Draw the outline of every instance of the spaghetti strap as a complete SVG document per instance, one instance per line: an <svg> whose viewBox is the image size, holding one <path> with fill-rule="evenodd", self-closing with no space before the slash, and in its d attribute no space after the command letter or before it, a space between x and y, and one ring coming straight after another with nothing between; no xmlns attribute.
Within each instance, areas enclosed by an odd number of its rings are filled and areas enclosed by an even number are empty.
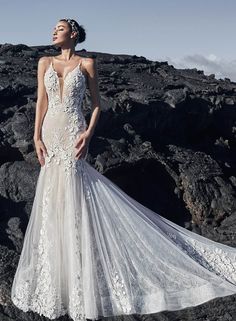
<svg viewBox="0 0 236 321"><path fill-rule="evenodd" d="M81 66L82 67L83 58L82 57L78 65L79 67L80 72L83 73Z"/></svg>
<svg viewBox="0 0 236 321"><path fill-rule="evenodd" d="M53 56L51 56L50 59L50 63L53 69L54 69L53 62Z"/></svg>

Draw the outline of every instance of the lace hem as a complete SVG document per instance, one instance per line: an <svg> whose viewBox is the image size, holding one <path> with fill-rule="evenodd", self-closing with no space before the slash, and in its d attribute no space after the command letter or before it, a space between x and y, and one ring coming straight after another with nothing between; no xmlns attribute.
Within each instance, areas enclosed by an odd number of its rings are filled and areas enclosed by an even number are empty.
<svg viewBox="0 0 236 321"><path fill-rule="evenodd" d="M217 286L217 288L209 284L187 290L169 293L167 294L164 290L159 292L144 296L134 296L132 307L127 313L124 309L117 313L109 311L104 311L96 316L87 315L86 313L73 315L67 308L60 310L55 307L56 312L50 313L43 312L25 304L29 301L23 295L20 300L15 297L12 298L13 303L25 312L32 311L49 318L52 319L68 314L75 321L79 321L89 319L96 320L102 317L109 317L122 315L141 314L148 314L157 313L163 311L170 311L183 309L187 307L197 306L218 297L222 297L234 294L236 293L235 286L230 289L230 285L226 287L222 281L222 287ZM108 296L100 298L104 302L108 301L112 302L112 296ZM139 305L141 301L143 305ZM23 297L25 301L23 303Z"/></svg>

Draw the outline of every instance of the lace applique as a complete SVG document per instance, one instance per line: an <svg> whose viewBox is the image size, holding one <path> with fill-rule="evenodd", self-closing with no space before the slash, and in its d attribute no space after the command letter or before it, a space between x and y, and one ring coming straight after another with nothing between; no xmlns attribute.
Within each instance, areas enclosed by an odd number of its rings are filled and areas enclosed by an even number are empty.
<svg viewBox="0 0 236 321"><path fill-rule="evenodd" d="M39 245L38 243L37 263L35 269L35 274L34 276L36 284L36 287L34 291L32 291L32 280L23 280L17 285L16 292L16 296L14 296L12 300L14 304L20 308L25 312L31 309L39 314L46 316L52 319L57 317L66 313L66 308L60 304L60 298L57 293L55 285L52 278L53 274L51 270L49 255L50 257L50 249L52 248L46 231L48 214L49 208L48 209L51 187L50 189L50 185L44 193L42 211L42 224L40 232ZM58 310L58 304L61 307Z"/></svg>
<svg viewBox="0 0 236 321"><path fill-rule="evenodd" d="M72 293L69 298L69 307L70 315L73 319L75 321L81 321L81 320L85 321L86 319L85 313L84 311L83 292L81 285L82 282L81 277L79 272L77 275L77 280L76 278L75 284L73 288Z"/></svg>
<svg viewBox="0 0 236 321"><path fill-rule="evenodd" d="M54 115L61 111L68 112L70 113L74 111L77 113L83 98L86 87L85 77L80 68L76 68L67 74L64 80L62 102L60 95L60 84L59 79L57 74L54 70L51 63L44 75L44 81L48 97L48 109L47 114Z"/></svg>
<svg viewBox="0 0 236 321"><path fill-rule="evenodd" d="M221 248L213 245L210 246L209 244L205 246L196 240L192 239L184 240L179 241L176 235L173 233L168 232L167 234L173 239L176 245L188 255L208 270L223 278L228 281L232 282L234 285L236 282L236 255L234 255L232 259L228 252L223 251Z"/></svg>
<svg viewBox="0 0 236 321"><path fill-rule="evenodd" d="M113 293L117 300L121 308L124 313L130 313L132 308L132 307L128 298L127 291L126 293L125 285L123 281L120 277L118 273L118 272L113 269L112 274L112 280L113 284L112 285L112 289Z"/></svg>
<svg viewBox="0 0 236 321"><path fill-rule="evenodd" d="M72 169L76 170L74 171L76 172L80 172L82 171L80 159L76 159L74 149L75 140L76 139L72 140L72 136L70 136L70 143L68 143L68 137L64 137L66 136L62 133L62 131L57 130L59 131L54 132L51 137L51 142L50 146L47 147L48 156L45 157L45 167L48 168L50 167L52 163L59 165L62 165L63 169L67 175L65 176L68 177Z"/></svg>
<svg viewBox="0 0 236 321"><path fill-rule="evenodd" d="M57 132L53 134L53 142L49 148L47 150L48 154L49 155L45 157L45 167L48 168L50 167L52 163L56 164L57 165L61 165L68 179L71 174L71 171L73 168L74 172L72 173L77 173L81 175L85 176L84 171L83 173L82 159L76 159L73 147L73 144L68 145L65 147L63 147L63 140L58 132ZM88 198L90 193L87 184L86 187L86 194Z"/></svg>
<svg viewBox="0 0 236 321"><path fill-rule="evenodd" d="M63 98L61 103L60 92L60 86L59 79L51 64L50 65L45 74L44 79L46 89L48 96L48 108L42 127L42 138L46 145L48 156L45 157L45 165L48 169L52 163L54 164L63 166L67 178L70 176L72 168L76 172L81 173L81 161L75 158L76 151L75 145L78 134L84 132L87 127L86 121L81 109L82 102L86 88L85 81L85 77L80 69L81 68L75 68L65 77L63 89ZM55 128L55 122L58 122L58 129L52 133L49 128Z"/></svg>
<svg viewBox="0 0 236 321"><path fill-rule="evenodd" d="M75 234L76 240L75 259L77 260L79 268L78 268L75 280L74 281L72 292L69 298L69 312L71 317L76 321L82 320L86 320L84 308L84 302L82 286L81 271L81 250L80 252L81 246L80 232L81 230L81 212L80 214L78 210L75 214L75 226L76 236Z"/></svg>
<svg viewBox="0 0 236 321"><path fill-rule="evenodd" d="M25 312L28 311L30 304L30 296L31 290L30 292L31 285L29 280L26 280L18 283L15 290L15 294L12 298L12 302L18 307Z"/></svg>
<svg viewBox="0 0 236 321"><path fill-rule="evenodd" d="M58 100L57 98L56 100L54 95L57 94L57 80L53 73L50 72L50 69L49 69L45 72L44 77L44 81L46 89L48 96L48 111L52 116L58 109Z"/></svg>
<svg viewBox="0 0 236 321"><path fill-rule="evenodd" d="M84 169L84 160L82 159L80 164L79 167L80 174L82 175L83 181L84 183L83 184L85 197L88 201L89 200L91 199L91 195L89 179L87 175L87 171L85 170Z"/></svg>
<svg viewBox="0 0 236 321"><path fill-rule="evenodd" d="M60 298L56 291L55 285L52 278L53 274L51 270L49 255L50 257L50 249L53 247L49 240L46 229L47 227L47 220L49 213L49 209L48 207L51 189L48 187L44 196L43 202L42 217L42 224L40 232L39 247L39 251L38 262L36 266L36 272L37 284L34 295L32 299L32 306L34 310L40 314L44 314L50 318L55 318L62 313L66 313L63 307L62 310L64 311L54 311L60 301ZM56 312L60 312L59 314Z"/></svg>
<svg viewBox="0 0 236 321"><path fill-rule="evenodd" d="M209 270L213 272L223 278L235 284L236 282L236 255L232 258L229 254L229 252L226 252L222 249L213 245L211 246L207 245L206 247L200 243L194 240L188 240L189 244L187 242L187 248L189 252L190 252L194 259L197 258L198 262Z"/></svg>

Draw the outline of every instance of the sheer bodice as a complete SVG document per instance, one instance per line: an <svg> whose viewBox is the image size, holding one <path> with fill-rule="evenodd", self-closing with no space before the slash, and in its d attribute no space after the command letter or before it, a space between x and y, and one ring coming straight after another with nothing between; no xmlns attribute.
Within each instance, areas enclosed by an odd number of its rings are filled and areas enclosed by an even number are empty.
<svg viewBox="0 0 236 321"><path fill-rule="evenodd" d="M76 168L76 164L78 165L75 159L75 142L81 132L85 132L87 125L81 108L86 88L86 80L85 76L81 70L81 62L71 71L67 73L63 82L63 91L61 94L61 88L59 78L53 67L53 63L52 59L50 65L44 75L44 81L48 97L48 109L42 127L42 138L46 145L49 157L46 158L46 167L50 166L51 163L55 162L63 167L67 171L72 167Z"/></svg>

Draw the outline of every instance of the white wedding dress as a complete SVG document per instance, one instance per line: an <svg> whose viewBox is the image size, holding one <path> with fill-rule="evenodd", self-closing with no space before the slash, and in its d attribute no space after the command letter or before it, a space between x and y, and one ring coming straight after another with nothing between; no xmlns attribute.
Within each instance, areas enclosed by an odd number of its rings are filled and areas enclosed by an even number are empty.
<svg viewBox="0 0 236 321"><path fill-rule="evenodd" d="M168 310L177 310L197 305L215 298L236 294L236 249L213 241L188 230L168 220L139 203L129 196L114 183L96 170L84 158L75 160L75 139L88 128L81 109L86 86L86 80L79 64L65 76L62 98L59 78L52 61L44 76L44 80L48 97L48 109L42 124L42 137L48 152L44 165L40 170L31 214L25 235L22 251L11 289L11 297L14 304L23 311L34 311L51 319L67 314L75 321L100 318L108 316L135 314L148 314Z"/></svg>

